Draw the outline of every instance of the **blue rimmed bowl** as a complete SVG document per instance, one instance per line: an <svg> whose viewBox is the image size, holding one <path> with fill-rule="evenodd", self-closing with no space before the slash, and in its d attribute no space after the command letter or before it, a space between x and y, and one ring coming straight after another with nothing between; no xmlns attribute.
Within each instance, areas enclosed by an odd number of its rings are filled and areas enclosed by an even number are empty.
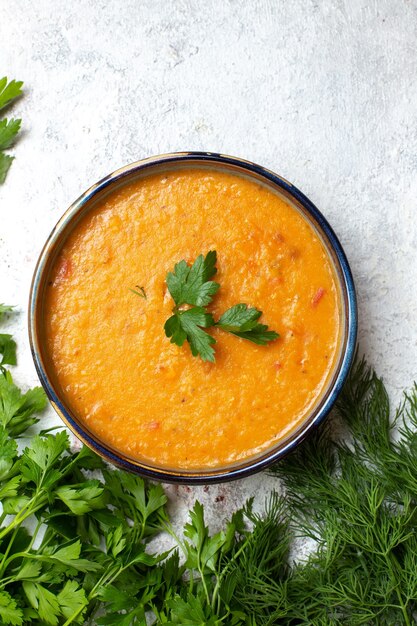
<svg viewBox="0 0 417 626"><path fill-rule="evenodd" d="M29 314L29 337L34 362L41 382L55 410L63 421L78 438L107 461L119 467L157 480L190 484L203 484L227 481L243 477L261 470L280 459L292 450L313 430L322 422L332 408L345 381L354 357L357 333L357 305L353 279L346 256L337 237L327 221L310 200L288 181L261 166L238 158L207 152L183 152L162 155L139 161L119 169L88 189L82 196L71 205L52 231L41 253L35 270L30 293ZM193 166L214 168L248 177L256 182L265 184L294 207L310 222L322 241L333 264L341 296L342 308L342 338L337 361L331 378L320 400L297 428L277 444L257 455L226 466L210 469L188 470L160 467L127 456L101 441L68 407L52 375L46 352L42 326L47 282L53 264L63 244L74 227L101 197L143 176L167 171L185 166Z"/></svg>

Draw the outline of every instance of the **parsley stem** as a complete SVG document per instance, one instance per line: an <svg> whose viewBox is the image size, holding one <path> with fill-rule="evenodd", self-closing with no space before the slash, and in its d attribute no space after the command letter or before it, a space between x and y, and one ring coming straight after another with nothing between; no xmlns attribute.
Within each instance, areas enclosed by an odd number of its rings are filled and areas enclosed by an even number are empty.
<svg viewBox="0 0 417 626"><path fill-rule="evenodd" d="M229 561L217 578L216 584L213 593L211 603L212 608L214 609L216 598L219 592L220 585L225 575L230 568L230 567L234 562L246 548L250 541L250 537L247 537L240 547Z"/></svg>
<svg viewBox="0 0 417 626"><path fill-rule="evenodd" d="M4 559L2 561L2 565L0 570L1 574L5 571L13 560L21 558L30 558L37 561L40 557L37 555L32 555L25 552L16 552L4 561ZM4 556L7 557L10 550L10 546L12 545L15 535L19 529L15 529L12 539ZM3 568L3 561L5 566Z"/></svg>
<svg viewBox="0 0 417 626"><path fill-rule="evenodd" d="M178 536L170 523L163 520L161 522L161 528L167 532L176 542L177 544L181 549L185 557L186 555L187 557L187 551L185 545Z"/></svg>
<svg viewBox="0 0 417 626"><path fill-rule="evenodd" d="M19 526L22 522L35 513L40 509L47 503L48 499L45 493L42 496L33 508L30 508L30 505L35 502L38 498L40 492L37 492L29 501L16 515L12 522L0 532L0 540L15 528Z"/></svg>
<svg viewBox="0 0 417 626"><path fill-rule="evenodd" d="M198 563L197 568L200 574L202 586L203 586L204 591L208 605L210 605L210 596L208 590L204 573L201 562L201 548L200 548L197 553L197 557Z"/></svg>
<svg viewBox="0 0 417 626"><path fill-rule="evenodd" d="M18 531L18 527L14 529L12 536L6 549L0 564L0 577L2 576L7 567L8 562L7 559L9 553L12 547Z"/></svg>
<svg viewBox="0 0 417 626"><path fill-rule="evenodd" d="M104 573L94 586L88 595L87 600L84 605L79 608L75 613L66 620L63 626L67 626L76 620L78 617L90 603L90 602L97 597L97 592L100 588L104 586L111 585L118 576L129 567L130 567L131 563L129 563L123 566L119 566L116 570L112 569L108 572Z"/></svg>
<svg viewBox="0 0 417 626"><path fill-rule="evenodd" d="M87 602L75 612L74 611L73 615L68 618L63 625L63 626L67 626L75 621L78 617L84 610L88 605L89 603L88 599Z"/></svg>

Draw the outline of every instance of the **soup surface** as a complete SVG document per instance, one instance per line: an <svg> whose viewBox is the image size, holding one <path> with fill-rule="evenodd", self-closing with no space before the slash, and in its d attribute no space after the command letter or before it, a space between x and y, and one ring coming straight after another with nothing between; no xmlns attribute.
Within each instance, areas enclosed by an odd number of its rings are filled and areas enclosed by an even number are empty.
<svg viewBox="0 0 417 626"><path fill-rule="evenodd" d="M97 438L130 458L166 467L191 469L220 467L257 454L276 443L297 427L320 398L334 369L341 337L341 303L333 266L318 235L302 215L269 188L251 179L212 169L178 169L148 176L113 192L83 218L67 238L51 272L46 294L45 321L46 347L60 392L71 411ZM190 263L210 250L217 250L217 273L214 279L222 285L207 309L217 318L232 305L243 302L264 312L259 321L280 334L279 340L262 347L218 329L209 330L217 340L214 364L193 356L187 343L182 347L170 343L163 330L174 304L166 286L166 275L182 258ZM144 286L146 300L129 291L137 285Z"/></svg>

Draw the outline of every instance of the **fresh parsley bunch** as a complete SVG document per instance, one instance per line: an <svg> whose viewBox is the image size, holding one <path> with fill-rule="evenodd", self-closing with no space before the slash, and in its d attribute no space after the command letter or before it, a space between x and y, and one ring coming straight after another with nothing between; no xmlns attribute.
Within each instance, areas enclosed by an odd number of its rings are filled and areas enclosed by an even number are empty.
<svg viewBox="0 0 417 626"><path fill-rule="evenodd" d="M16 363L15 344L10 335L0 335L0 503L0 623L18 626L29 623L56 626L60 624L83 623L93 618L97 624L145 624L146 609L162 584L162 570L156 566L166 555L153 556L146 551L146 541L160 530L166 517L165 509L166 497L160 485L146 485L141 478L118 471L109 471L99 457L83 446L79 452L71 452L67 432L31 434L28 445L22 449L18 439L21 435L29 436L31 426L39 421L37 415L46 407L46 396L39 386L24 393L14 384L11 373L4 366ZM122 604L124 615L117 615L123 593L130 599ZM106 606L114 608L117 617L106 615ZM0 317L12 308L0 304ZM105 612L104 616L95 616L98 609Z"/></svg>

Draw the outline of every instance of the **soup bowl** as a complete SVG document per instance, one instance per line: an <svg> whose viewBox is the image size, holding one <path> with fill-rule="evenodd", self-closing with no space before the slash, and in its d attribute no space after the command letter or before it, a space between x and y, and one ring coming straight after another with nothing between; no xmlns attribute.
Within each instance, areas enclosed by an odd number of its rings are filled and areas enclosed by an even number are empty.
<svg viewBox="0 0 417 626"><path fill-rule="evenodd" d="M36 266L31 287L29 307L29 335L32 354L39 378L54 409L69 429L85 444L110 463L129 471L161 481L191 484L202 484L229 481L260 471L290 452L323 421L333 406L348 374L354 355L357 333L357 307L354 283L346 256L338 239L328 222L310 200L293 185L278 175L256 164L239 158L206 152L183 152L157 156L139 161L119 169L92 186L73 203L55 226L44 246ZM52 276L64 247L80 223L93 214L102 203L132 185L159 175L164 182L170 175L192 170L209 178L216 173L235 176L258 186L261 196L263 188L276 195L307 224L325 251L338 292L339 337L333 363L326 382L314 402L294 426L283 431L276 441L246 454L236 454L231 460L191 465L183 461L167 463L140 453L140 433L135 451L123 449L93 428L80 407L76 408L67 398L65 383L60 378L51 356L49 331L45 319L49 317L48 290L53 282ZM148 436L156 442L165 435L153 417L146 425L152 432ZM208 391L201 401L210 408L213 394ZM272 416L279 415L280 407L272 406L269 410ZM137 405L142 417L147 414L147 406ZM61 264L58 273L61 277L69 269ZM114 367L123 370L125 366L123 362L115 362ZM237 394L245 383L243 377L237 387ZM285 238L276 234L278 247ZM91 309L91 324L96 317L96 312ZM320 299L324 292L319 290L315 300ZM176 261L180 261L182 254L179 250ZM100 401L96 412L100 413L102 405ZM274 363L277 370L281 367L281 363ZM268 241L269 250L275 244ZM131 385L126 382L126 394ZM80 336L80 350L84 339ZM186 448L187 440L180 444ZM65 331L60 341L65 341ZM280 289L274 284L271 289ZM168 339L165 344L171 349ZM165 271L174 269L170 265ZM235 337L234 341L244 341ZM180 226L173 223L172 228Z"/></svg>

